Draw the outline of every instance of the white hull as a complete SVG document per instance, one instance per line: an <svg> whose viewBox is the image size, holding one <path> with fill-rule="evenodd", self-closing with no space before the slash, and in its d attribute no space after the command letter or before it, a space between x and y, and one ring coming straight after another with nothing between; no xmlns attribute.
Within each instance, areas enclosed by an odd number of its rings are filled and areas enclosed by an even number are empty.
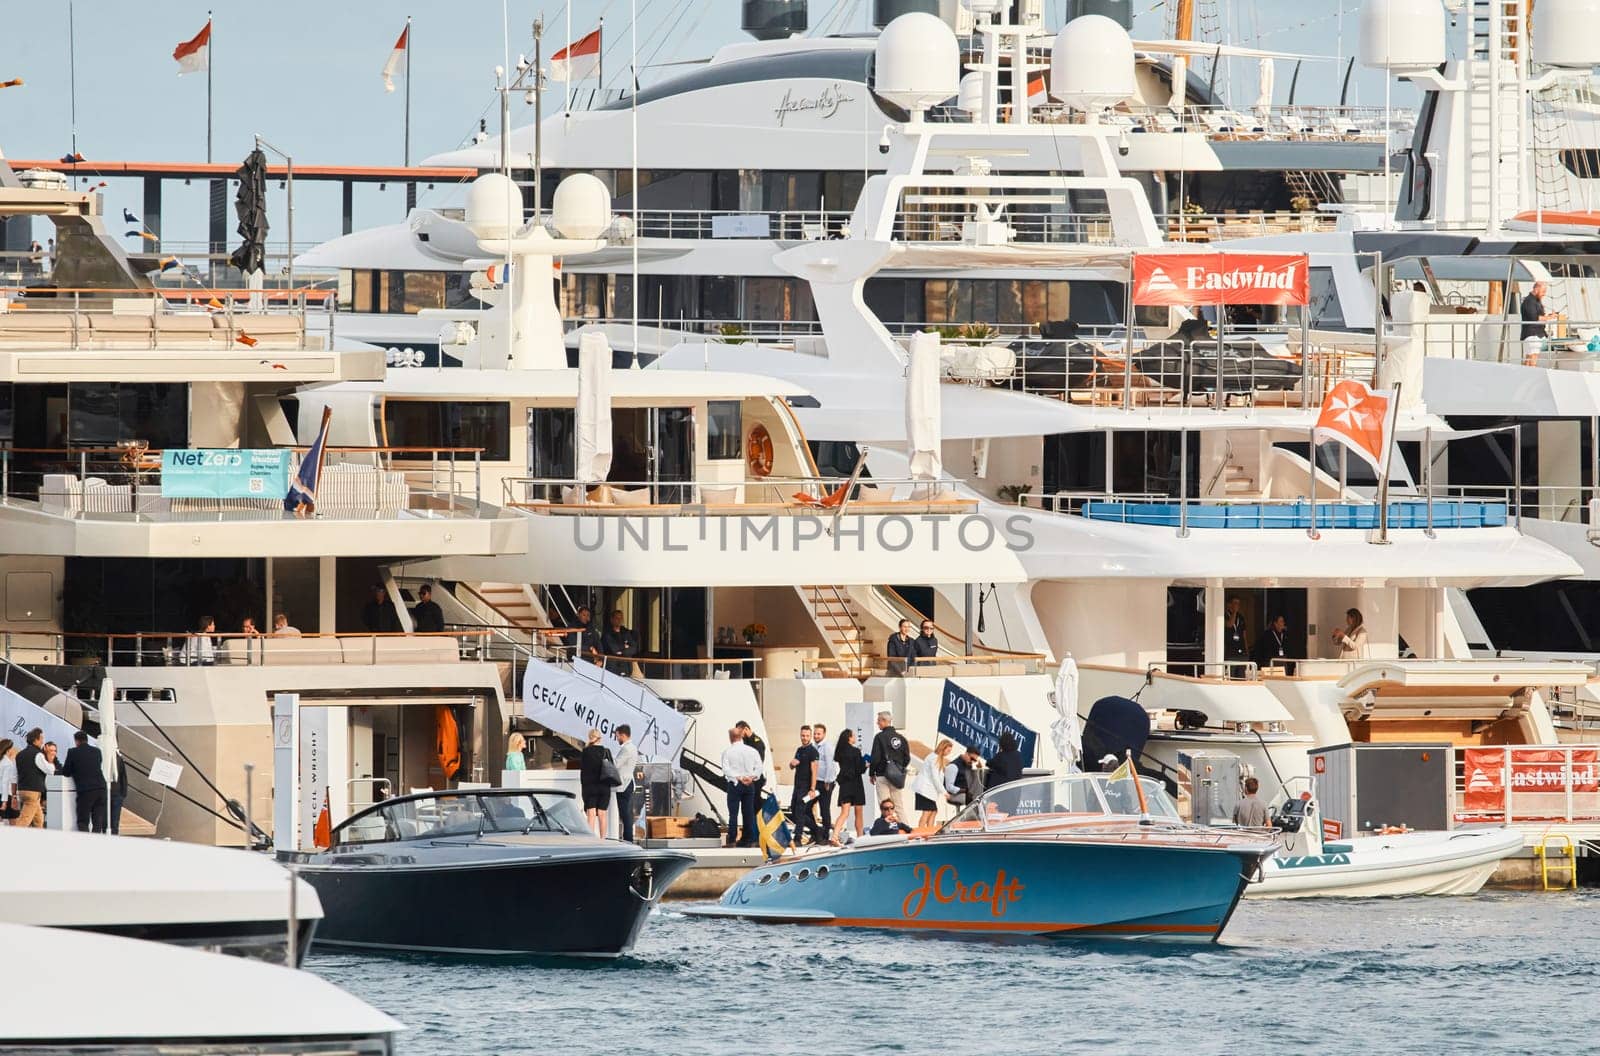
<svg viewBox="0 0 1600 1056"><path fill-rule="evenodd" d="M1468 895L1477 892L1491 878L1501 859L1523 847L1520 832L1496 829L1370 836L1328 845L1320 855L1273 858L1263 865L1261 882L1248 885L1246 897L1261 898L1358 897L1392 897L1416 895Z"/></svg>

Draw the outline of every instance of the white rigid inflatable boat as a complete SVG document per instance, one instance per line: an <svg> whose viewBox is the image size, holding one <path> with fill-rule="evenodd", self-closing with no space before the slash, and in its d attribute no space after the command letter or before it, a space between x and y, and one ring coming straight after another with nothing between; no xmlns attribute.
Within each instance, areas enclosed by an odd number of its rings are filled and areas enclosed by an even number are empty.
<svg viewBox="0 0 1600 1056"><path fill-rule="evenodd" d="M1285 849L1262 864L1260 880L1247 886L1245 897L1260 898L1357 897L1388 897L1418 895L1469 895L1478 892L1493 874L1502 859L1524 847L1522 832L1501 827L1366 834L1339 840L1323 841L1321 820L1312 799L1291 800L1274 820L1284 832Z"/></svg>

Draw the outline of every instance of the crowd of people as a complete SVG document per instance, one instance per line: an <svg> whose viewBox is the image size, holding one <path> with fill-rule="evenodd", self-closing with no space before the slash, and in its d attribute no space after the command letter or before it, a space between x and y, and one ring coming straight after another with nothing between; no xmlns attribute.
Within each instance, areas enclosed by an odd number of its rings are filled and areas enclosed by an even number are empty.
<svg viewBox="0 0 1600 1056"><path fill-rule="evenodd" d="M894 726L891 712L876 715L876 733L864 752L854 729L846 727L832 740L824 723L801 726L798 745L786 768L794 773L788 810L792 845L815 844L841 845L844 837L913 831L903 819L902 799L909 784L918 827L933 826L944 804L961 809L975 800L984 788L1020 779L1026 764L1012 733L1001 733L998 750L986 760L975 746L960 747L943 737L919 759L914 778L911 774L913 755L911 742ZM727 789L727 847L754 848L760 843L756 817L765 791L767 746L745 721L728 730L729 743L719 760ZM873 822L866 822L869 789L873 808Z"/></svg>
<svg viewBox="0 0 1600 1056"><path fill-rule="evenodd" d="M47 779L54 774L72 778L75 789L75 820L78 831L119 834L122 806L127 794L126 770L119 766L116 780L109 783L104 779L102 750L90 744L88 734L82 730L74 732L74 744L61 760L56 742L45 741L42 727L29 729L20 750L10 738L0 738L0 820L18 827L45 827Z"/></svg>

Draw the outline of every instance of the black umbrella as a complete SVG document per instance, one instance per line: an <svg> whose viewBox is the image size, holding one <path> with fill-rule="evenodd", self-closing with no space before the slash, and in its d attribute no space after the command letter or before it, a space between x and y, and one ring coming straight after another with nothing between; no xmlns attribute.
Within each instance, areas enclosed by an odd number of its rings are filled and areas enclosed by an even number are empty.
<svg viewBox="0 0 1600 1056"><path fill-rule="evenodd" d="M269 227L266 212L267 160L261 149L254 149L235 174L240 183L234 204L238 221L237 232L244 241L229 257L229 262L243 273L265 272L265 246Z"/></svg>

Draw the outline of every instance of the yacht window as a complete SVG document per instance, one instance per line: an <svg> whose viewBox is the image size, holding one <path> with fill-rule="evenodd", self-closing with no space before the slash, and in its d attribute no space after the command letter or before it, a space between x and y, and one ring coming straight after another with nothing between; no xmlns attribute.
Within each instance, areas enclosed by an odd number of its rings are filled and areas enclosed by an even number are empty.
<svg viewBox="0 0 1600 1056"><path fill-rule="evenodd" d="M1600 651L1600 580L1567 580L1514 588L1477 588L1467 591L1467 597L1489 640L1484 645L1494 649L1545 655L1553 653L1592 653Z"/></svg>
<svg viewBox="0 0 1600 1056"><path fill-rule="evenodd" d="M69 444L76 446L113 445L123 440L145 440L153 448L186 447L188 443L188 387L183 384L126 384L114 382L75 382L68 385Z"/></svg>
<svg viewBox="0 0 1600 1056"><path fill-rule="evenodd" d="M352 312L361 313L369 313L377 311L374 294L375 276L374 271L362 269L350 272L350 288L349 307Z"/></svg>
<svg viewBox="0 0 1600 1056"><path fill-rule="evenodd" d="M415 314L424 309L443 309L445 305L445 276L443 272L408 272L400 274L403 281L403 299L400 308L406 314Z"/></svg>
<svg viewBox="0 0 1600 1056"><path fill-rule="evenodd" d="M707 460L738 460L742 458L741 442L742 438L742 410L740 401L708 401Z"/></svg>
<svg viewBox="0 0 1600 1056"><path fill-rule="evenodd" d="M575 409L568 407L533 407L527 411L528 451L528 472L530 477L557 480L571 480L575 473Z"/></svg>
<svg viewBox="0 0 1600 1056"><path fill-rule="evenodd" d="M10 383L0 384L0 441L14 442L14 422L15 418L14 405L14 386Z"/></svg>
<svg viewBox="0 0 1600 1056"><path fill-rule="evenodd" d="M398 399L390 398L384 404L384 427L389 446L400 448L481 448L483 461L506 462L509 458L509 404L504 402L457 402Z"/></svg>

